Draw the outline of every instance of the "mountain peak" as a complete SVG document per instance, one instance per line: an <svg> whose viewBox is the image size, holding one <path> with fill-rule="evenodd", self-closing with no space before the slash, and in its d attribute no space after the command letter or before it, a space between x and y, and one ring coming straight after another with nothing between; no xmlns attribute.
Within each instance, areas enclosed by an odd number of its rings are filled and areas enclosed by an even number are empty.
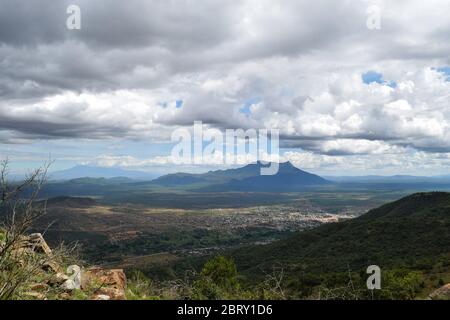
<svg viewBox="0 0 450 320"><path fill-rule="evenodd" d="M298 169L297 167L293 165L290 161L285 161L287 162L279 162L278 164L280 168L293 168ZM276 164L276 162L271 162L259 160L256 163L257 166L262 167L268 167L274 164Z"/></svg>

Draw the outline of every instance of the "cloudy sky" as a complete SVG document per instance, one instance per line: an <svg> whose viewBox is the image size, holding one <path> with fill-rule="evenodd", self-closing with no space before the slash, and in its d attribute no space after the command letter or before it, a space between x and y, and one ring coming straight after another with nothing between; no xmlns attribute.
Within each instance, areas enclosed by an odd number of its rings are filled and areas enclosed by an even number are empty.
<svg viewBox="0 0 450 320"><path fill-rule="evenodd" d="M291 161L299 167L316 173L341 175L392 174L434 175L450 173L450 2L446 0L400 0L392 1L362 0L323 1L275 0L220 1L216 0L59 0L0 0L0 157L8 156L18 171L38 165L50 157L55 160L54 170L85 164L163 172L180 170L170 162L171 134L177 128L192 126L194 121L202 121L209 128L276 128L280 130L282 159ZM77 4L81 10L81 30L69 30L66 26L67 6ZM378 9L382 28L368 28Z"/></svg>

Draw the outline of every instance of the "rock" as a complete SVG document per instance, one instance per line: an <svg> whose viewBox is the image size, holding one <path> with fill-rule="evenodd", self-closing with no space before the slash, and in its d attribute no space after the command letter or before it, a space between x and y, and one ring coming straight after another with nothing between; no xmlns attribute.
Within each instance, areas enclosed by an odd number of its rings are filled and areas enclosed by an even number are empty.
<svg viewBox="0 0 450 320"><path fill-rule="evenodd" d="M57 298L70 300L74 289L80 289L83 293L83 298L87 298L95 300L125 300L126 280L126 276L122 269L105 269L94 267L84 270L75 265L69 266L65 275L61 265L57 262L50 248L40 233L35 233L28 236L22 236L12 249L11 256L25 266L30 257L39 259L42 276L43 279L48 278L41 283L31 284L29 292L24 292L23 295L32 299L37 299L42 300L46 299L46 294L50 286L54 287L56 286L64 290L59 290L60 294Z"/></svg>
<svg viewBox="0 0 450 320"><path fill-rule="evenodd" d="M34 291L40 291L47 290L49 286L47 284L43 283L39 283L31 285L30 289Z"/></svg>
<svg viewBox="0 0 450 320"><path fill-rule="evenodd" d="M52 252L50 248L40 233L34 233L23 238L20 246L23 248L30 249L35 252L40 253L46 254L47 255L51 255Z"/></svg>
<svg viewBox="0 0 450 320"><path fill-rule="evenodd" d="M40 233L34 233L27 236L23 236L18 244L18 247L14 251L14 253L17 257L20 262L24 256L37 253L42 255L41 263L42 265L42 270L49 272L57 273L61 273L62 269L60 265L53 259L52 255L52 251Z"/></svg>
<svg viewBox="0 0 450 320"><path fill-rule="evenodd" d="M72 290L78 289L80 288L76 286L73 281L69 279L70 280L66 280L61 286L62 289L71 291Z"/></svg>
<svg viewBox="0 0 450 320"><path fill-rule="evenodd" d="M18 256L21 255L38 253L51 254L51 250L40 233L36 233L26 236L20 236L18 240L14 242L12 249L14 254Z"/></svg>
<svg viewBox="0 0 450 320"><path fill-rule="evenodd" d="M436 300L450 300L450 283L449 283L434 291L429 295L429 299Z"/></svg>
<svg viewBox="0 0 450 320"><path fill-rule="evenodd" d="M44 260L42 264L42 269L45 271L50 271L56 273L62 273L62 269L60 265L53 261L49 260Z"/></svg>
<svg viewBox="0 0 450 320"><path fill-rule="evenodd" d="M81 282L81 290L88 291L89 289L94 290L94 297L100 295L105 295L109 296L111 300L125 300L126 277L122 269L114 269L108 270L94 267L86 270L82 273Z"/></svg>
<svg viewBox="0 0 450 320"><path fill-rule="evenodd" d="M60 285L62 284L70 278L66 275L62 273L56 273L48 282L48 284L53 285Z"/></svg>
<svg viewBox="0 0 450 320"><path fill-rule="evenodd" d="M81 285L81 268L76 265L72 265L67 268L67 273L71 275L68 280L67 280L62 284L62 288L66 290L71 290L80 289Z"/></svg>
<svg viewBox="0 0 450 320"><path fill-rule="evenodd" d="M121 289L107 287L103 287L95 291L95 293L94 297L99 295L107 296L110 298L107 300L126 300L125 291Z"/></svg>

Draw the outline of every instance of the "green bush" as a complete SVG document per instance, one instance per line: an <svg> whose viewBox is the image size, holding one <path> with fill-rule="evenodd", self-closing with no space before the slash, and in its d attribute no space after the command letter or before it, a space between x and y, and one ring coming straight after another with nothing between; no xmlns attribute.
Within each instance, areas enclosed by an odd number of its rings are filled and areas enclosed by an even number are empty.
<svg viewBox="0 0 450 320"><path fill-rule="evenodd" d="M205 264L199 275L198 279L193 283L193 297L196 299L231 299L239 295L240 287L237 270L234 261L223 256L218 256L205 263Z"/></svg>
<svg viewBox="0 0 450 320"><path fill-rule="evenodd" d="M423 278L420 272L414 271L410 271L402 269L396 269L398 270L387 271L382 274L382 289L377 294L377 298L382 299L406 300L410 300L415 298L420 291L423 284Z"/></svg>

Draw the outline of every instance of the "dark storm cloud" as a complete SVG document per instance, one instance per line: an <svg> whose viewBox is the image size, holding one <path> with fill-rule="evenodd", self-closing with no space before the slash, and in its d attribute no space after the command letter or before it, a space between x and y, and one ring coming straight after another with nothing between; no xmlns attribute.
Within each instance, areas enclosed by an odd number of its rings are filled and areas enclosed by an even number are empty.
<svg viewBox="0 0 450 320"><path fill-rule="evenodd" d="M339 6L333 1L324 1L313 6L308 3L295 1L287 3L291 10L281 7L282 11L271 16L270 7L261 9L254 19L256 36L246 34L245 17L255 8L233 2L216 0L202 1L183 0L177 1L156 0L152 1L136 0L127 1L117 0L106 1L68 0L59 1L47 0L1 0L0 23L0 40L1 76L5 81L0 81L1 97L10 98L43 95L60 90L103 90L123 88L147 88L163 84L166 79L180 73L208 70L215 64L231 64L241 61L253 61L273 56L292 56L335 43L338 38L341 42L354 21L365 16L360 10L339 10ZM81 30L68 30L65 25L68 15L65 9L72 4L78 5L81 10ZM146 68L152 71L152 76L134 73L137 68ZM34 88L24 88L26 80L35 84ZM334 12L329 16L323 13ZM9 85L1 84L10 81Z"/></svg>
<svg viewBox="0 0 450 320"><path fill-rule="evenodd" d="M104 1L0 0L0 23L0 96L4 98L20 98L42 96L64 90L102 90L143 87L151 87L156 83L161 83L166 77L178 72L175 68L190 70L189 56L195 62L194 54L220 43L232 35L231 6L221 5L221 11L216 10L218 1L195 2L189 1ZM73 3L81 8L81 30L70 30L66 29L67 7ZM156 70L156 74L149 77L134 74L138 67L143 67ZM185 63L177 61L187 56ZM26 85L32 83L32 88Z"/></svg>
<svg viewBox="0 0 450 320"><path fill-rule="evenodd" d="M195 2L187 0L175 1L168 1L158 0L154 1L136 0L123 1L119 0L99 1L77 0L38 0L34 1L24 0L2 0L0 15L0 43L16 46L27 46L49 44L69 39L85 42L102 46L119 48L160 45L180 49L184 48L188 49L190 44L209 46L221 41L231 34L227 31L233 27L228 23L232 13L230 5L220 5L221 10L217 12L217 6L220 2L216 0ZM65 12L70 5L80 6L81 12L82 29L75 32L66 28L66 20L69 15Z"/></svg>

